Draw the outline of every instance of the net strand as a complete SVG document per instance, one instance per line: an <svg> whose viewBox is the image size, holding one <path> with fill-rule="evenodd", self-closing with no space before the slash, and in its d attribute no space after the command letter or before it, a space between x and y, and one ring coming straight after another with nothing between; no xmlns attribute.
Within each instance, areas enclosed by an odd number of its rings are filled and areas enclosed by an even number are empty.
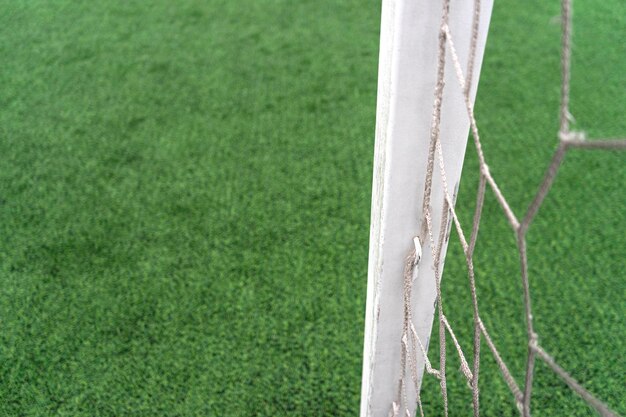
<svg viewBox="0 0 626 417"><path fill-rule="evenodd" d="M520 223L491 173L484 155L471 99L471 88L480 22L480 0L474 0L474 4L466 79L448 25L450 0L444 0L438 40L437 72L424 191L422 227L414 247L405 259L403 294L404 312L401 345L401 372L396 400L392 404L390 416L399 417L401 412L410 417L406 379L408 367L416 391L417 407L422 417L424 413L420 395L418 355L423 359L427 373L439 380L443 403L444 416L448 416L448 405L446 371L446 332L450 334L460 360L460 371L467 380L472 393L473 416L479 417L479 376L481 339L484 338L523 417L531 417L531 399L536 358L540 359L574 391L603 417L617 417L615 413L572 378L538 343L538 336L534 330L528 269L526 233L538 212L556 177L560 166L568 150L573 148L588 149L626 149L626 139L609 139L587 140L583 132L570 131L570 122L573 118L569 110L571 69L572 0L561 0L561 19L562 29L560 123L558 134L559 142L536 193ZM509 370L480 316L473 259L487 186L492 190L516 236L519 254L528 347L523 392ZM454 201L449 191L440 136L441 126L441 112L445 82L446 50L450 53L457 80L461 88L470 124L470 129L479 160L480 174L471 234L468 242L454 207ZM451 221L455 226L467 264L469 284L472 300L474 335L472 368L470 368L462 348L444 312L441 285L441 269L443 246L448 236ZM434 369L413 324L411 300L412 287L418 272L421 255L421 245L427 241L433 257L435 278L437 313L439 324L439 369ZM438 164L444 192L443 207L438 236L435 241L431 208L432 186L436 163Z"/></svg>
<svg viewBox="0 0 626 417"><path fill-rule="evenodd" d="M473 225L469 244L463 241L464 252L468 269L474 324L480 320L473 264L473 252L477 238L479 222L475 220L480 218L484 201L484 193L486 185L483 177L481 174L480 179ZM481 0L474 0L472 24L472 31L470 39L468 60L467 65L467 79L463 91L466 102L471 102L470 98L473 75L473 71L476 59L476 52L480 26ZM479 327L474 325L473 344L473 359L471 375L470 387L472 391L472 404L474 417L479 417L480 411L479 379L481 334ZM454 210L454 204L452 204L452 210L455 220L455 227L462 232L458 219ZM459 354L463 359L462 350L456 342ZM451 35L447 38L452 41ZM440 154L442 161L444 156ZM464 236L460 232L458 236Z"/></svg>

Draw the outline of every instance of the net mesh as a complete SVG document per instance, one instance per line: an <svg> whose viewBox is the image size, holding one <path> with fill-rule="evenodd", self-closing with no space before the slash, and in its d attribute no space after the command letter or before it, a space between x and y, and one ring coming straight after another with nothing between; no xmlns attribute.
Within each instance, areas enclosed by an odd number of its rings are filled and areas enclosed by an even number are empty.
<svg viewBox="0 0 626 417"><path fill-rule="evenodd" d="M550 189L566 153L573 148L590 149L626 149L626 139L587 139L584 133L570 129L572 118L569 110L572 12L572 0L562 0L561 9L562 42L561 49L561 66L562 78L560 104L560 126L557 137L558 144L533 200L521 218L514 213L489 170L483 151L470 94L479 28L480 0L475 0L468 61L464 72L454 44L454 38L448 25L450 0L444 0L438 40L437 77L434 98L423 205L423 222L414 247L407 256L404 271L403 301L404 305L401 364L401 375L398 385L397 396L391 407L390 417L410 416L407 392L411 381L416 391L419 414L424 416L420 395L418 356L424 359L426 373L439 380L443 401L444 415L448 415L446 364L446 337L451 338L460 359L462 374L471 387L473 414L478 417L480 406L479 379L481 346L484 341L495 360L522 415L527 417L531 415L530 403L533 387L533 379L536 359L541 360L590 406L603 416L618 416L608 406L591 394L554 360L540 345L533 324L527 256L526 233ZM517 382L508 368L481 318L475 282L473 255L479 229L485 194L488 188L493 192L515 236L520 259L527 341L527 352L525 376L522 386ZM444 87L444 75L447 65L452 65L462 92L470 124L471 135L478 155L480 175L476 205L470 234L468 238L456 213L448 185L440 138L441 112ZM470 365L445 314L441 291L442 248L446 238L449 220L453 222L463 248L468 272L473 312L473 357ZM428 245L433 254L436 285L437 315L439 323L439 369L434 369L429 361L426 350L415 329L412 316L411 293L415 275L419 266L422 245ZM433 177L438 168L444 189L443 216L439 219L432 219L431 200ZM433 223L438 220L440 233L435 238Z"/></svg>

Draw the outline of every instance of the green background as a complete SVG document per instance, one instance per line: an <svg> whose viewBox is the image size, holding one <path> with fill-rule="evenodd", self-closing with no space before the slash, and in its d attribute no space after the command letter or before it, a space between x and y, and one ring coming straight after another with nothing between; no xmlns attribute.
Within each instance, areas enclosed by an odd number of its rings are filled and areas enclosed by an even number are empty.
<svg viewBox="0 0 626 417"><path fill-rule="evenodd" d="M218 0L86 1L0 0L0 416L354 416L358 415L366 284L380 9L379 0ZM585 386L621 413L626 413L626 352L624 247L626 156L615 152L574 150L568 155L554 187L529 234L530 271L537 330L546 349ZM559 1L496 1L480 85L476 113L489 166L518 215L528 206L556 144L559 74ZM623 69L626 65L626 6L619 0L576 0L572 109L579 127L594 137L615 137L626 133ZM513 236L492 194L488 193L475 261L483 317L518 381L522 382L526 348L518 261ZM458 239L453 235L445 270L444 301L447 314L468 352L471 344L471 311L466 272ZM538 365L533 403L538 415L583 416L592 414L543 364ZM518 416L510 395L485 347L481 376L483 416ZM477 180L476 154L470 146L457 208L465 226L471 223ZM458 359L451 354L448 367L451 415L470 415L470 393L458 372ZM435 379L425 381L423 397L428 415L443 414Z"/></svg>

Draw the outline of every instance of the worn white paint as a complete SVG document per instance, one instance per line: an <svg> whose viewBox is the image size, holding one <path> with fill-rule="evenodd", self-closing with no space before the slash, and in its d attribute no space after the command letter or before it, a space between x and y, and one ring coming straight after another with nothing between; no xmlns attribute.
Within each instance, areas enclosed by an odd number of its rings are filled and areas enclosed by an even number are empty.
<svg viewBox="0 0 626 417"><path fill-rule="evenodd" d="M396 394L400 372L402 320L402 288L404 260L412 246L422 220L422 205L426 163L435 87L438 35L442 6L441 0L383 0L380 51L375 155L372 206L361 411L361 417L387 417ZM448 55L442 113L441 139L448 180L451 188L458 185L469 131L469 121L460 88ZM420 339L427 343L430 338L436 297L432 253L427 242L422 242L422 258L413 291L413 316ZM473 8L473 0L451 0L449 25L462 63L467 63ZM484 49L493 0L482 0L481 27L477 50L472 95L473 102ZM438 234L444 195L440 176L436 173L433 184L432 205L435 235ZM410 404L415 404L415 390L408 390ZM418 368L423 372L423 359L419 358Z"/></svg>

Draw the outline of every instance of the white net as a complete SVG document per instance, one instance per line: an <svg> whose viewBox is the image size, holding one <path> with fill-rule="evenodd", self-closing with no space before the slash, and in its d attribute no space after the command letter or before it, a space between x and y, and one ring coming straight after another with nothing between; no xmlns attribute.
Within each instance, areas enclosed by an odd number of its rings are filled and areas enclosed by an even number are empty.
<svg viewBox="0 0 626 417"><path fill-rule="evenodd" d="M554 360L540 345L533 324L533 314L529 284L526 235L556 176L565 154L573 148L590 149L626 149L626 139L587 139L583 133L570 129L571 115L569 110L572 12L571 0L562 0L561 22L562 28L560 126L558 133L558 145L541 183L527 211L520 218L514 213L491 173L485 159L470 97L470 92L479 28L480 0L474 0L474 13L468 60L465 73L459 59L448 23L450 0L444 0L439 33L437 79L435 90L423 205L423 223L415 247L406 258L403 292L404 310L402 338L401 371L396 398L391 407L390 416L410 416L407 392L412 381L417 394L418 410L423 417L424 413L421 401L418 362L420 355L424 360L427 374L439 380L444 408L444 415L448 416L448 401L446 371L446 337L450 336L460 359L462 375L467 379L472 392L473 414L478 417L480 410L479 376L481 345L483 340L492 354L511 393L522 415L528 417L532 414L530 404L533 388L533 379L536 359L540 359L591 407L603 416L618 416L609 407L590 393ZM481 317L476 289L473 256L487 187L492 190L515 235L519 252L528 348L524 381L521 385L516 381L495 345ZM444 87L444 74L448 65L452 65L463 93L472 136L479 160L480 178L472 229L468 239L455 211L448 184L440 140L441 112ZM467 266L472 301L474 330L472 364L470 365L445 314L441 293L442 247L446 239L447 225L451 218L462 245ZM414 327L411 306L411 293L421 254L421 245L428 245L433 254L437 297L437 315L439 323L439 369L434 369L428 359L426 351ZM432 219L431 200L433 177L437 169L441 177L444 190L443 214L441 219ZM433 232L435 220L440 221L439 234L435 237Z"/></svg>

